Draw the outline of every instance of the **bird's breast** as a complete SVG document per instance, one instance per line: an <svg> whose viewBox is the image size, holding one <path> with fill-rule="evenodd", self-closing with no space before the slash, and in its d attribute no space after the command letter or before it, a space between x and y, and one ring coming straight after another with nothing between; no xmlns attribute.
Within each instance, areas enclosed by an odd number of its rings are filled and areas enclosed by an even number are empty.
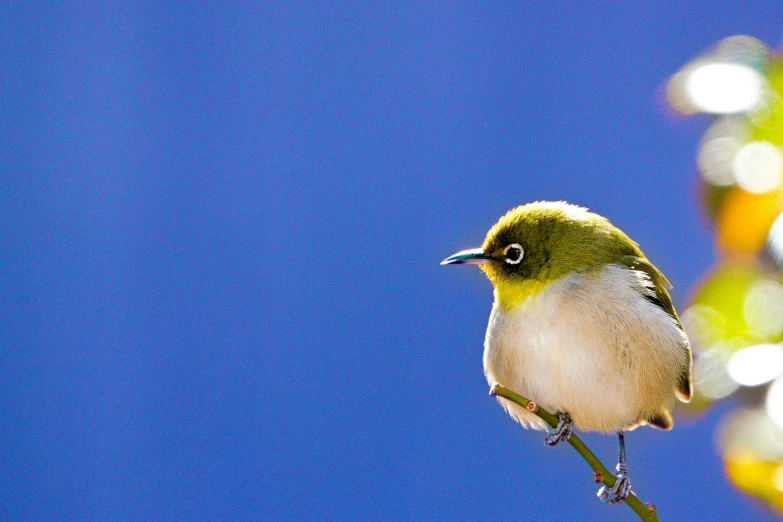
<svg viewBox="0 0 783 522"><path fill-rule="evenodd" d="M644 283L637 272L617 265L609 265L597 274L574 273L550 284L510 308L496 302L491 313L485 342L484 361L485 373L490 384L498 382L549 409L567 411L581 430L612 431L633 423L647 412L657 411L672 401L682 351L683 335L671 317L644 298L640 290ZM523 424L537 424L532 419L509 410Z"/></svg>

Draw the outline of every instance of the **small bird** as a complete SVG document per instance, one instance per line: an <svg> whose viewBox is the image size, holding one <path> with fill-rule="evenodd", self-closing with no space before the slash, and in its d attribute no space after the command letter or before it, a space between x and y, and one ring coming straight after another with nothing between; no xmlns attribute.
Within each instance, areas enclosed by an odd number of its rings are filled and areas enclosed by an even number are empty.
<svg viewBox="0 0 783 522"><path fill-rule="evenodd" d="M490 386L498 383L557 413L559 422L555 430L526 409L505 400L501 403L508 413L524 427L550 431L544 440L549 447L569 438L574 426L582 431L617 432L619 443L617 482L611 489L605 486L597 493L604 502L621 503L630 491L623 432L645 424L669 431L674 425L670 411L676 398L687 403L692 397L691 354L688 339L667 290L671 285L631 239L602 216L564 202L535 202L512 209L489 230L482 248L457 252L440 264L478 264L494 285L494 301L485 338L483 359L484 371Z"/></svg>

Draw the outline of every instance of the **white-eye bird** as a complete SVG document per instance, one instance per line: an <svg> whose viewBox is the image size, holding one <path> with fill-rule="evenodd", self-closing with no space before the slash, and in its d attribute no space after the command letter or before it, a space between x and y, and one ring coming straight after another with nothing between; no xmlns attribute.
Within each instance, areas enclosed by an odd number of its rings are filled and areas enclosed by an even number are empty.
<svg viewBox="0 0 783 522"><path fill-rule="evenodd" d="M691 355L688 340L668 293L669 282L629 237L601 216L563 202L537 202L513 208L490 229L481 249L462 251L445 259L442 264L478 264L494 285L494 302L485 338L483 361L485 374L490 385L499 383L558 414L559 424L554 430L532 413L509 401L501 402L506 411L524 427L550 431L545 440L551 446L569 438L573 426L584 431L617 432L619 439L618 480L613 488L603 487L598 494L605 502L621 502L631 492L626 463L623 432L645 424L669 431L674 424L670 412L676 398L687 403L692 396Z"/></svg>

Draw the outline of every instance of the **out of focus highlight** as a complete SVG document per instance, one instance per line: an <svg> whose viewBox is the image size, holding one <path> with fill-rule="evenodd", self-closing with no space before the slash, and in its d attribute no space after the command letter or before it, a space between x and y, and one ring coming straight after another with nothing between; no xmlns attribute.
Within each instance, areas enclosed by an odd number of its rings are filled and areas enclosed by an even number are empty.
<svg viewBox="0 0 783 522"><path fill-rule="evenodd" d="M717 436L728 476L737 487L779 512L783 512L783 77L783 55L749 36L734 36L721 41L715 48L689 62L667 82L669 105L682 114L706 113L715 118L702 140L696 157L700 175L701 208L714 226L719 261L694 290L682 318L693 344L696 396L685 412L696 414L730 395L737 407L724 418Z"/></svg>

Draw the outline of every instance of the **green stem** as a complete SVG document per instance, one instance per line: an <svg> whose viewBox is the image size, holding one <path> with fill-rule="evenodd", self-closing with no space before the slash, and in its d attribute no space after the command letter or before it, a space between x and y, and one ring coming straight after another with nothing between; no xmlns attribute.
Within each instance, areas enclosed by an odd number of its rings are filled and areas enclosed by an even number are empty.
<svg viewBox="0 0 783 522"><path fill-rule="evenodd" d="M575 433L572 433L568 441L572 446L594 471L594 478L597 483L602 483L611 488L616 483L616 478ZM490 394L507 399L525 408L536 415L553 428L558 425L558 417L531 401L496 383L490 390ZM654 507L650 504L644 504L632 491L624 501L643 521L658 522L658 518Z"/></svg>

